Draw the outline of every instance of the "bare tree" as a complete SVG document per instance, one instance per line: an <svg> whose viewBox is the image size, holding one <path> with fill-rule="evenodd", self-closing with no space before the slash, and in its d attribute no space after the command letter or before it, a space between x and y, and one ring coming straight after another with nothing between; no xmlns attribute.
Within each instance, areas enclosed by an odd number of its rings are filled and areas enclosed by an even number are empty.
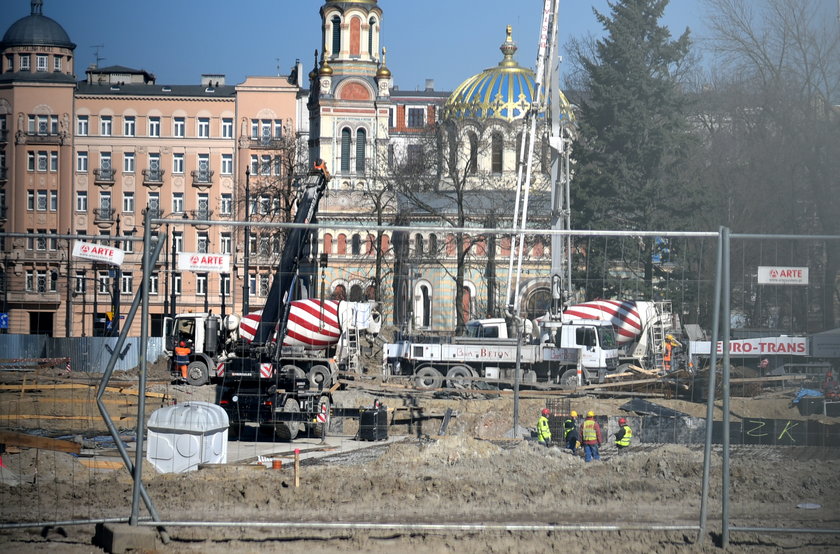
<svg viewBox="0 0 840 554"><path fill-rule="evenodd" d="M840 235L840 202L837 192L840 181L840 114L836 106L840 89L840 32L837 28L835 6L824 0L767 0L761 4L744 0L707 0L711 33L709 44L716 57L718 79L705 91L703 128L707 134L710 155L706 178L718 186L719 213L726 215L722 223L744 232L806 233ZM826 285L820 292L824 329L835 325L834 301L840 298L836 277L840 268L840 243L828 241L819 262L824 268ZM798 318L806 321L808 307L804 304Z"/></svg>

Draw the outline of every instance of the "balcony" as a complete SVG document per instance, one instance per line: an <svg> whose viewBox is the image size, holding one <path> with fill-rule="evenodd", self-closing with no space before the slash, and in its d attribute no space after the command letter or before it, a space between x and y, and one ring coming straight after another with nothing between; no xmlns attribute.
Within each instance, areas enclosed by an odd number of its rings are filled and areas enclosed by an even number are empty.
<svg viewBox="0 0 840 554"><path fill-rule="evenodd" d="M67 137L66 132L28 132L24 133L19 130L16 134L16 144L49 145L63 145Z"/></svg>
<svg viewBox="0 0 840 554"><path fill-rule="evenodd" d="M210 220L214 211L206 208L201 208L199 209L190 211L191 219L200 220ZM209 228L209 225L195 224L196 229L203 230Z"/></svg>
<svg viewBox="0 0 840 554"><path fill-rule="evenodd" d="M0 166L0 183L5 183L8 179L8 168L4 166Z"/></svg>
<svg viewBox="0 0 840 554"><path fill-rule="evenodd" d="M6 144L8 141L8 129L0 129L0 144Z"/></svg>
<svg viewBox="0 0 840 554"><path fill-rule="evenodd" d="M98 225L106 227L112 225L114 221L115 209L111 208L97 208L93 210L94 214L94 223Z"/></svg>
<svg viewBox="0 0 840 554"><path fill-rule="evenodd" d="M155 188L159 187L163 185L163 177L166 170L160 169L142 169L143 181L143 185L148 187Z"/></svg>
<svg viewBox="0 0 840 554"><path fill-rule="evenodd" d="M7 217L7 210L8 210L7 206L3 205L4 206L0 206L0 223L6 223L8 218Z"/></svg>
<svg viewBox="0 0 840 554"><path fill-rule="evenodd" d="M94 184L101 186L107 186L109 187L115 185L115 170L111 168L100 168L98 169L94 169Z"/></svg>
<svg viewBox="0 0 840 554"><path fill-rule="evenodd" d="M191 171L191 175L193 180L192 185L200 189L208 188L212 186L212 180L214 173L214 171L207 169L202 169L200 170L195 170Z"/></svg>
<svg viewBox="0 0 840 554"><path fill-rule="evenodd" d="M249 148L256 150L278 150L283 148L286 144L283 138L279 137L264 136L260 137L250 137L249 142Z"/></svg>

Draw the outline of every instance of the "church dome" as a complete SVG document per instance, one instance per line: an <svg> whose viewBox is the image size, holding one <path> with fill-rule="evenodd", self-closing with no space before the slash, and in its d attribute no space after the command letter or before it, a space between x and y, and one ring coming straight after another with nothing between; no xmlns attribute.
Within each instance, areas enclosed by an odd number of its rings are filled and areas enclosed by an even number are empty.
<svg viewBox="0 0 840 554"><path fill-rule="evenodd" d="M32 14L19 20L10 26L3 37L0 47L5 48L15 46L53 46L71 49L75 49L75 44L71 42L68 35L61 25L54 20L41 14L42 5L41 1L35 0L32 3Z"/></svg>
<svg viewBox="0 0 840 554"><path fill-rule="evenodd" d="M507 38L500 48L503 54L503 59L496 67L490 68L466 80L451 94L444 107L445 117L462 119L467 118L495 118L510 121L523 118L534 97L535 83L534 71L520 66L513 57L518 47L513 43L511 26L507 26Z"/></svg>
<svg viewBox="0 0 840 554"><path fill-rule="evenodd" d="M530 69L522 67L513 59L518 47L512 39L512 30L509 24L506 29L507 38L500 48L503 54L503 59L496 67L490 68L464 81L449 97L444 107L444 117L452 119L489 119L493 118L511 121L524 118L534 98L536 85L534 72ZM561 91L560 100L564 107L562 111L565 117L573 119L571 107Z"/></svg>

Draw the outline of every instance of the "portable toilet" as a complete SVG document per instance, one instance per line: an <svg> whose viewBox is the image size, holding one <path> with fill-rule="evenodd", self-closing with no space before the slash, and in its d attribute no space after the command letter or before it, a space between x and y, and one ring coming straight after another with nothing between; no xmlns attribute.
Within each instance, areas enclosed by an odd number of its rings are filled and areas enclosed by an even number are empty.
<svg viewBox="0 0 840 554"><path fill-rule="evenodd" d="M217 405L205 402L195 401L161 408L152 413L148 423L148 433L146 458L160 473L180 473L197 469L199 464L208 463L226 463L229 420L225 410Z"/></svg>

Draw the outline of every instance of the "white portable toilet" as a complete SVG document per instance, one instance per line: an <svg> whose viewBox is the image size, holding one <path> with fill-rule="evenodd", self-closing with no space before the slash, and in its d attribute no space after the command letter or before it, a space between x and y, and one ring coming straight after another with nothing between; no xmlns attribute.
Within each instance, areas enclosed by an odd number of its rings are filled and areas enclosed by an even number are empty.
<svg viewBox="0 0 840 554"><path fill-rule="evenodd" d="M180 473L197 469L198 465L204 463L226 463L229 420L225 410L217 405L205 402L195 401L161 408L153 412L149 420L146 458L160 473Z"/></svg>

